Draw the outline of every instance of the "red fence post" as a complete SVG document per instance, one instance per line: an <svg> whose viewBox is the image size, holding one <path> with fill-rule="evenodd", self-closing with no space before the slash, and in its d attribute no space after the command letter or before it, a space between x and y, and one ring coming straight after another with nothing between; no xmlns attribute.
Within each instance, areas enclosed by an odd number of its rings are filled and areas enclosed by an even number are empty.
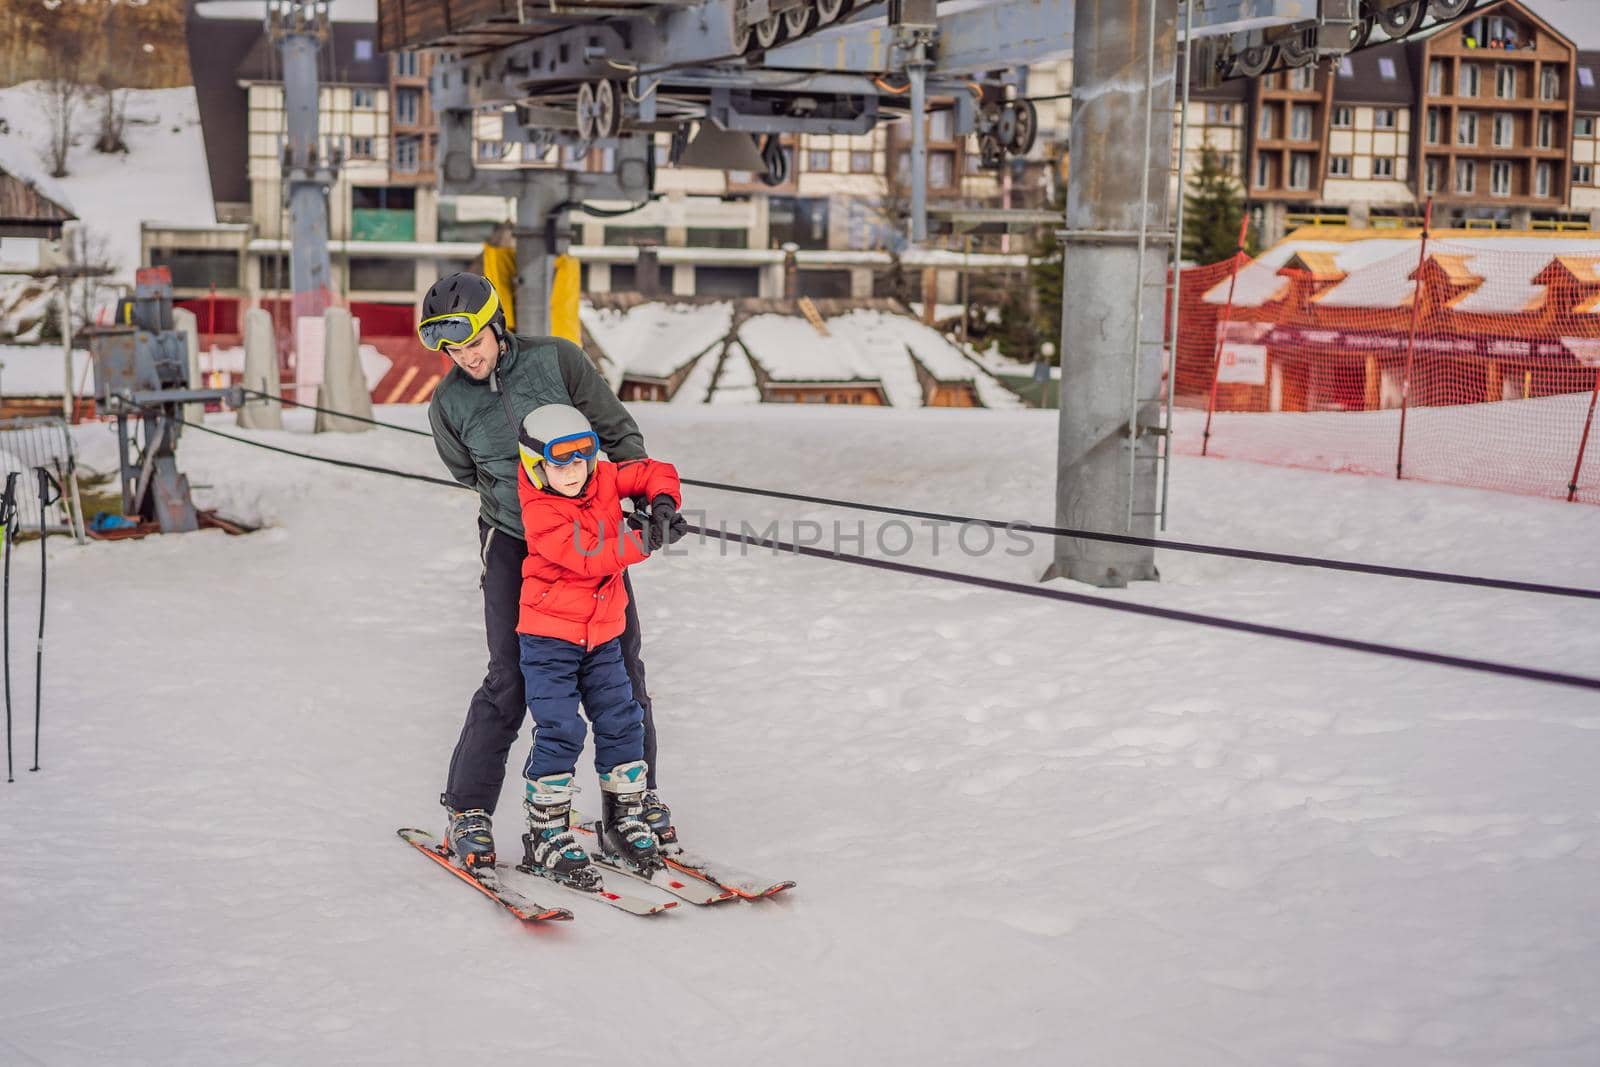
<svg viewBox="0 0 1600 1067"><path fill-rule="evenodd" d="M1595 382L1578 448L1572 475L1569 484L1568 502L1574 501L1580 475L1596 409L1596 402L1600 397L1600 368L1596 368Z"/></svg>
<svg viewBox="0 0 1600 1067"><path fill-rule="evenodd" d="M1425 212L1409 332L1405 370L1402 382L1402 403L1396 461L1396 478L1403 478L1403 457L1410 388L1414 357L1415 341L1422 300L1422 280L1423 268L1426 262L1427 247L1431 225L1432 200L1430 196L1426 203Z"/></svg>
<svg viewBox="0 0 1600 1067"><path fill-rule="evenodd" d="M1203 434L1201 456L1207 455L1212 422L1217 397L1221 350L1230 322L1237 278L1241 260L1245 256L1249 217L1246 212L1242 219L1236 250L1234 254L1227 299L1214 347L1212 380L1209 395L1206 421ZM1174 381L1168 388L1175 386L1177 337L1173 341L1173 373Z"/></svg>

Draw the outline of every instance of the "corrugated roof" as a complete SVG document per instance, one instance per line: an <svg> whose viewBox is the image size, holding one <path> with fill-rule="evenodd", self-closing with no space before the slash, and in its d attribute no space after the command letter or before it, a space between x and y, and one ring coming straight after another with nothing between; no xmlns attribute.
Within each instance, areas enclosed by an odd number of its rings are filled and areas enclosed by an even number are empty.
<svg viewBox="0 0 1600 1067"><path fill-rule="evenodd" d="M1405 106L1413 103L1414 88L1408 51L1402 42L1391 43L1368 48L1340 57L1335 66L1334 99L1336 103L1373 104Z"/></svg>
<svg viewBox="0 0 1600 1067"><path fill-rule="evenodd" d="M0 168L0 226L33 224L46 227L56 227L67 221L75 221L77 217L54 201L38 192L35 187Z"/></svg>

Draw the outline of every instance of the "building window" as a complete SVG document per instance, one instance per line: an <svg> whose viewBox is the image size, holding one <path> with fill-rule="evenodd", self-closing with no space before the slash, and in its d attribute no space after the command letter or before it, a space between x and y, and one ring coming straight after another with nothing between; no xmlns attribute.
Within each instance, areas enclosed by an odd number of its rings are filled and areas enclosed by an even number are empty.
<svg viewBox="0 0 1600 1067"><path fill-rule="evenodd" d="M665 226L643 226L609 225L603 227L603 241L605 245L632 247L648 245L657 246L666 243L667 233Z"/></svg>
<svg viewBox="0 0 1600 1067"><path fill-rule="evenodd" d="M401 88L396 91L395 104L395 115L397 123L403 125L417 125L422 94L420 90L411 88Z"/></svg>
<svg viewBox="0 0 1600 1067"><path fill-rule="evenodd" d="M1397 77L1397 70L1395 62L1393 58L1389 56L1379 57L1379 69L1380 77L1386 80L1395 80Z"/></svg>
<svg viewBox="0 0 1600 1067"><path fill-rule="evenodd" d="M1497 64L1496 69L1496 97L1503 99L1513 99L1516 95L1516 69L1508 64Z"/></svg>
<svg viewBox="0 0 1600 1067"><path fill-rule="evenodd" d="M1258 125L1258 137L1263 140L1270 140L1276 137L1277 122L1276 115L1276 105L1270 104L1264 104L1261 108Z"/></svg>
<svg viewBox="0 0 1600 1067"><path fill-rule="evenodd" d="M373 155L373 137L351 137L349 143L349 156L353 159L371 159Z"/></svg>
<svg viewBox="0 0 1600 1067"><path fill-rule="evenodd" d="M1501 197L1509 196L1511 191L1511 163L1503 161L1494 161L1491 166L1491 195Z"/></svg>
<svg viewBox="0 0 1600 1067"><path fill-rule="evenodd" d="M1561 90L1561 79L1559 69L1552 67L1546 67L1541 70L1540 85L1540 95L1543 100L1556 100L1560 98Z"/></svg>
<svg viewBox="0 0 1600 1067"><path fill-rule="evenodd" d="M354 88L351 92L351 105L353 109L373 109L376 105L376 91L369 88Z"/></svg>
<svg viewBox="0 0 1600 1067"><path fill-rule="evenodd" d="M1392 108L1379 108L1374 111L1375 121L1375 128L1380 129L1395 129L1397 124L1396 110Z"/></svg>
<svg viewBox="0 0 1600 1067"><path fill-rule="evenodd" d="M1424 184L1425 192L1431 194L1439 192L1441 184L1440 180L1441 168L1440 160L1435 159L1426 160L1424 175L1425 175Z"/></svg>
<svg viewBox="0 0 1600 1067"><path fill-rule="evenodd" d="M1297 153L1292 154L1291 159L1289 187L1294 190L1306 190L1310 188L1312 168L1312 156L1308 153Z"/></svg>
<svg viewBox="0 0 1600 1067"><path fill-rule="evenodd" d="M927 124L927 136L930 141L948 142L954 140L954 109L946 109L932 112L928 115Z"/></svg>
<svg viewBox="0 0 1600 1067"><path fill-rule="evenodd" d="M1593 184L1593 166L1589 164L1574 164L1572 170L1572 181L1574 185L1581 185L1588 186Z"/></svg>
<svg viewBox="0 0 1600 1067"><path fill-rule="evenodd" d="M1493 143L1495 147L1509 148L1514 146L1515 120L1511 113L1500 112L1495 114L1493 121Z"/></svg>
<svg viewBox="0 0 1600 1067"><path fill-rule="evenodd" d="M1574 136L1586 138L1594 137L1594 117L1590 115L1581 115L1574 118Z"/></svg>
<svg viewBox="0 0 1600 1067"><path fill-rule="evenodd" d="M1535 195L1542 197L1549 197L1553 195L1553 167L1548 161L1542 161L1537 164L1535 172Z"/></svg>
<svg viewBox="0 0 1600 1067"><path fill-rule="evenodd" d="M1289 88L1293 90L1309 90L1314 88L1314 69L1311 65L1291 69L1288 74L1288 80Z"/></svg>
<svg viewBox="0 0 1600 1067"><path fill-rule="evenodd" d="M394 74L398 77L418 77L420 68L418 52L401 52L394 55Z"/></svg>
<svg viewBox="0 0 1600 1067"><path fill-rule="evenodd" d="M1332 156L1330 160L1329 173L1330 177L1350 177L1352 168L1352 158L1348 156Z"/></svg>
<svg viewBox="0 0 1600 1067"><path fill-rule="evenodd" d="M1460 79L1461 83L1459 96L1475 97L1479 94L1480 82L1480 67L1474 63L1463 63L1460 69Z"/></svg>
<svg viewBox="0 0 1600 1067"><path fill-rule="evenodd" d="M933 187L948 188L955 185L955 153L948 151L929 151L928 156L928 183Z"/></svg>
<svg viewBox="0 0 1600 1067"><path fill-rule="evenodd" d="M1393 157L1376 157L1373 161L1373 178L1393 179L1395 171L1395 162Z"/></svg>
<svg viewBox="0 0 1600 1067"><path fill-rule="evenodd" d="M1593 88L1595 85L1595 77L1592 68L1588 67L1580 67L1577 72L1580 85L1585 88Z"/></svg>
<svg viewBox="0 0 1600 1067"><path fill-rule="evenodd" d="M806 165L808 171L825 173L832 171L832 152L828 150L808 150Z"/></svg>
<svg viewBox="0 0 1600 1067"><path fill-rule="evenodd" d="M1237 166L1237 160L1233 153L1219 153L1218 158L1218 163L1222 170L1231 174L1238 173Z"/></svg>
<svg viewBox="0 0 1600 1067"><path fill-rule="evenodd" d="M1455 180L1455 191L1459 193L1472 194L1475 190L1475 163L1470 160L1458 160L1456 165Z"/></svg>
<svg viewBox="0 0 1600 1067"><path fill-rule="evenodd" d="M1346 129L1353 127L1353 109L1348 106L1336 106L1333 111L1332 122L1333 128Z"/></svg>
<svg viewBox="0 0 1600 1067"><path fill-rule="evenodd" d="M1273 164L1270 156L1264 154L1257 157L1255 184L1257 188L1270 188L1273 183Z"/></svg>
<svg viewBox="0 0 1600 1067"><path fill-rule="evenodd" d="M418 171L420 159L420 139L412 136L396 137L394 144L394 171L401 173L414 173Z"/></svg>
<svg viewBox="0 0 1600 1067"><path fill-rule="evenodd" d="M1474 147L1477 143L1478 117L1474 112L1463 112L1458 117L1457 144Z"/></svg>
<svg viewBox="0 0 1600 1067"><path fill-rule="evenodd" d="M1441 143L1443 116L1442 110L1437 108L1430 108L1427 113L1426 128L1426 135L1427 143L1436 145Z"/></svg>
<svg viewBox="0 0 1600 1067"><path fill-rule="evenodd" d="M351 257L348 263L347 285L349 290L360 291L407 292L414 291L416 264L414 260L406 259Z"/></svg>
<svg viewBox="0 0 1600 1067"><path fill-rule="evenodd" d="M1540 114L1538 122L1538 148L1551 148L1553 144L1553 127L1554 123L1553 116L1549 114Z"/></svg>
<svg viewBox="0 0 1600 1067"><path fill-rule="evenodd" d="M722 227L687 227L685 243L689 247L726 248L749 248L749 235L747 229Z"/></svg>
<svg viewBox="0 0 1600 1067"><path fill-rule="evenodd" d="M850 155L850 169L852 173L871 173L874 169L874 153L870 150L851 150Z"/></svg>
<svg viewBox="0 0 1600 1067"><path fill-rule="evenodd" d="M236 252L220 250L165 249L156 248L151 250L150 258L151 266L166 266L170 270L174 287L181 289L206 289L214 285L219 289L233 290L240 286L240 257Z"/></svg>
<svg viewBox="0 0 1600 1067"><path fill-rule="evenodd" d="M1291 110L1291 139L1298 141L1308 141L1312 139L1313 108L1307 105L1294 105Z"/></svg>
<svg viewBox="0 0 1600 1067"><path fill-rule="evenodd" d="M1443 95L1445 83L1445 64L1441 59L1430 60L1428 78L1428 92L1432 95Z"/></svg>

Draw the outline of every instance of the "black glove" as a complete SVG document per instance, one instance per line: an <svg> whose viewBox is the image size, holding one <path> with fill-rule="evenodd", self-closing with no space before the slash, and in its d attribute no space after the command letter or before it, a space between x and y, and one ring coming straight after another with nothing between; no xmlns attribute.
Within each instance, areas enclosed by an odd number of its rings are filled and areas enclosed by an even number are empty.
<svg viewBox="0 0 1600 1067"><path fill-rule="evenodd" d="M658 545L652 545L652 531L647 513L636 509L625 516L625 525L638 536L638 542L649 552L654 551Z"/></svg>
<svg viewBox="0 0 1600 1067"><path fill-rule="evenodd" d="M657 546L674 544L687 533L687 523L670 496L663 494L657 496L650 505L652 535L660 540Z"/></svg>

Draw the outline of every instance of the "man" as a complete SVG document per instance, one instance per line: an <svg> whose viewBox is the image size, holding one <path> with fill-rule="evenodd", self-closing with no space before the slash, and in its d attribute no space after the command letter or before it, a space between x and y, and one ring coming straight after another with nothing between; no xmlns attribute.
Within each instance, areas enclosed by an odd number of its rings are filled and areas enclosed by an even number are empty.
<svg viewBox="0 0 1600 1067"><path fill-rule="evenodd" d="M611 461L620 466L646 458L643 435L579 346L559 337L520 338L507 331L497 292L481 274L454 273L433 284L422 304L417 336L428 349L445 352L454 364L436 389L428 411L437 451L454 479L478 491L481 574L489 664L485 679L472 698L441 799L449 814L448 842L458 862L468 870L494 865L491 819L502 787L508 756L527 714L517 629L523 564L527 551L517 491L519 426L533 409L548 404L569 404L584 413ZM676 841L669 810L656 793L656 735L640 652L641 642L635 596L624 574L628 600L621 651L633 693L644 712L644 753L649 767L644 817L662 843ZM647 503L654 522L667 522L673 509L669 498Z"/></svg>

